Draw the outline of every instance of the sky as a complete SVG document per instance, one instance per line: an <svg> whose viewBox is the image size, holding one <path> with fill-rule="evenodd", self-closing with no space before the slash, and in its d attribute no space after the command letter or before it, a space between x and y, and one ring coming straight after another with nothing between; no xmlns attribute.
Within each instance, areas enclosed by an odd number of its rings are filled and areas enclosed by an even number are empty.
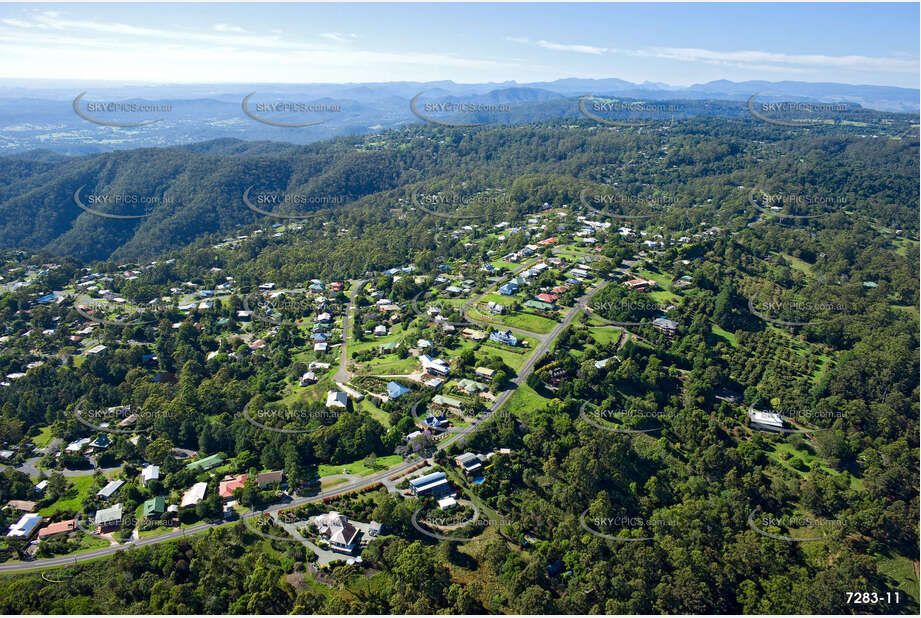
<svg viewBox="0 0 921 618"><path fill-rule="evenodd" d="M561 78L618 78L637 83L648 81L683 86L715 80L787 80L919 87L919 4L379 4L0 4L0 78L105 80L156 83L325 83L452 80L461 83L550 81Z"/></svg>

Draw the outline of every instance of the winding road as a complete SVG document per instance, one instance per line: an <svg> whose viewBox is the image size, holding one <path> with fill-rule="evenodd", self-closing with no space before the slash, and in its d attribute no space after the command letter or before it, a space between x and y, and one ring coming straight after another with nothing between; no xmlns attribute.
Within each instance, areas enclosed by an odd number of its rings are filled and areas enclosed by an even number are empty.
<svg viewBox="0 0 921 618"><path fill-rule="evenodd" d="M0 573L12 573L66 566L108 556L133 547L141 547L175 540L217 527L237 522L206 522L160 535L133 540L129 542L89 551L79 554L23 562L19 561L9 561L0 565ZM562 331L571 324L577 314L597 292L609 282L603 280L588 291L567 313L563 320L547 335L540 336L540 341L511 382L512 386L499 394L480 423L484 422L504 405L518 386L524 383L538 361L547 351ZM325 498L365 488L378 483L386 484L390 477L401 473L418 464L420 459L413 457L398 465L370 476L357 479L332 489L310 496L300 497L273 505L262 511L251 511L242 515L241 520L303 505L308 503L321 501ZM348 309L343 320L343 343L339 369L334 378L337 382L344 376L343 383L350 378L346 366L347 361L348 319L354 307L354 302L361 287L367 280L359 280L352 291ZM438 444L437 451L441 451L475 430L477 425L468 425ZM513 275L527 266L522 266Z"/></svg>

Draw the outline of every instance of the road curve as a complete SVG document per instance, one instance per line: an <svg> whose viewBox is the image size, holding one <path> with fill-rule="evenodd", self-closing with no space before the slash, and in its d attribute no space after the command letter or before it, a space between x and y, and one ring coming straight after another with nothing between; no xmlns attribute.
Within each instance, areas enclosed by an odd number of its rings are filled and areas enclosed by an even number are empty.
<svg viewBox="0 0 921 618"><path fill-rule="evenodd" d="M232 525L237 522L222 522L204 523L156 536L138 539L127 543L89 551L76 556L72 555L24 562L18 561L0 564L0 573L12 573L65 566L112 555L122 550L156 544L174 540L223 525ZM581 307L607 284L602 281L585 294L569 311L563 320L535 348L512 382L514 386L500 393L481 422L485 421L505 403L517 387L524 382L533 370L535 364L565 328L571 324ZM296 498L287 502L275 504L262 511L245 513L240 518L251 518L266 512L276 512L284 509L297 507L308 503L321 501L325 498L361 489L386 480L418 464L421 460L415 457L384 471L311 496ZM437 451L443 450L456 440L471 432L474 426L470 425L438 444ZM353 291L350 309L360 286L365 282L361 280ZM346 325L344 321L343 334L344 338ZM343 348L343 360L346 353Z"/></svg>

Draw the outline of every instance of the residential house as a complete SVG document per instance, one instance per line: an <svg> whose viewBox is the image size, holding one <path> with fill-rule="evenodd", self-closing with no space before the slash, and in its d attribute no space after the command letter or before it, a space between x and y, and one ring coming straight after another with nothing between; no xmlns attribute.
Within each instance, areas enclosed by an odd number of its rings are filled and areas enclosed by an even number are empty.
<svg viewBox="0 0 921 618"><path fill-rule="evenodd" d="M96 496L104 501L109 501L112 497L124 483L124 481L116 479L108 482L107 485L97 492Z"/></svg>
<svg viewBox="0 0 921 618"><path fill-rule="evenodd" d="M482 469L482 461L481 456L468 452L455 457L455 464L463 470L465 474L470 475L474 474Z"/></svg>
<svg viewBox="0 0 921 618"><path fill-rule="evenodd" d="M517 338L510 330L502 331L495 330L490 333L489 338L491 341L511 346L517 346L518 342Z"/></svg>
<svg viewBox="0 0 921 618"><path fill-rule="evenodd" d="M623 282L625 286L633 290L644 291L652 288L657 285L655 281L641 278L636 278Z"/></svg>
<svg viewBox="0 0 921 618"><path fill-rule="evenodd" d="M38 537L40 541L50 538L57 535L73 532L77 530L76 519L70 519L64 521L53 523L38 530Z"/></svg>
<svg viewBox="0 0 921 618"><path fill-rule="evenodd" d="M658 317L652 321L652 325L656 330L665 334L670 337L675 335L677 333L678 323L672 320L662 317Z"/></svg>
<svg viewBox="0 0 921 618"><path fill-rule="evenodd" d="M143 503L143 517L146 519L158 519L166 510L166 506L164 497L158 496L148 500Z"/></svg>
<svg viewBox="0 0 921 618"><path fill-rule="evenodd" d="M184 492L180 505L180 508L184 508L198 505L204 498L208 484L205 482L198 482Z"/></svg>
<svg viewBox="0 0 921 618"><path fill-rule="evenodd" d="M215 454L190 463L186 465L187 469L195 471L207 471L222 464L224 460L221 454Z"/></svg>
<svg viewBox="0 0 921 618"><path fill-rule="evenodd" d="M772 431L779 431L783 429L783 419L781 415L777 413L758 411L750 407L748 411L748 415L751 425L756 428Z"/></svg>
<svg viewBox="0 0 921 618"><path fill-rule="evenodd" d="M236 489L244 487L247 479L247 475L241 475L235 478L232 477L224 480L219 483L219 495L223 501L229 500L233 497L233 493Z"/></svg>
<svg viewBox="0 0 921 618"><path fill-rule="evenodd" d="M454 398L438 394L433 398L432 402L433 404L453 408L460 410L463 406L462 402Z"/></svg>
<svg viewBox="0 0 921 618"><path fill-rule="evenodd" d="M405 394L410 392L410 389L403 385L399 383L394 381L390 381L387 386L388 396L391 399L397 399Z"/></svg>
<svg viewBox="0 0 921 618"><path fill-rule="evenodd" d="M274 486L283 482L284 474L284 470L278 470L274 471L270 471L257 474L256 482L259 488L262 489L269 486Z"/></svg>
<svg viewBox="0 0 921 618"><path fill-rule="evenodd" d="M509 282L499 287L498 291L500 294L510 296L515 294L518 290L518 285L513 282Z"/></svg>
<svg viewBox="0 0 921 618"><path fill-rule="evenodd" d="M123 505L119 503L106 509L97 510L94 520L97 533L102 533L117 530L122 526Z"/></svg>
<svg viewBox="0 0 921 618"><path fill-rule="evenodd" d="M439 496L449 493L450 489L445 473L440 471L428 474L409 481L410 490L413 496L419 497L428 495Z"/></svg>
<svg viewBox="0 0 921 618"><path fill-rule="evenodd" d="M346 393L339 391L333 391L331 390L327 392L326 405L327 408L347 408L347 397Z"/></svg>
<svg viewBox="0 0 921 618"><path fill-rule="evenodd" d="M302 388L315 383L319 380L316 375L313 371L309 371L304 373L299 380L299 384Z"/></svg>
<svg viewBox="0 0 921 618"><path fill-rule="evenodd" d="M492 380L495 374L495 370L485 367L476 367L474 371L475 375L489 380Z"/></svg>
<svg viewBox="0 0 921 618"><path fill-rule="evenodd" d="M14 510L25 513L31 513L34 511L37 504L36 502L23 500L14 499L9 501L7 504L8 507Z"/></svg>
<svg viewBox="0 0 921 618"><path fill-rule="evenodd" d="M43 518L39 514L24 514L15 524L10 525L6 536L11 537L26 538L30 538Z"/></svg>
<svg viewBox="0 0 921 618"><path fill-rule="evenodd" d="M440 510L449 510L457 506L457 500L452 496L446 496L437 500L437 504Z"/></svg>
<svg viewBox="0 0 921 618"><path fill-rule="evenodd" d="M450 372L450 369L444 361L440 359L434 359L430 356L426 354L419 357L420 361L425 372L437 376L448 376Z"/></svg>
<svg viewBox="0 0 921 618"><path fill-rule="evenodd" d="M153 465L147 465L140 473L142 484L146 487L150 481L159 479L159 475L160 471L159 466Z"/></svg>
<svg viewBox="0 0 921 618"><path fill-rule="evenodd" d="M358 530L349 522L347 518L336 511L317 516L313 519L320 535L326 538L333 550L343 553L352 553L358 545Z"/></svg>
<svg viewBox="0 0 921 618"><path fill-rule="evenodd" d="M488 390L488 385L469 379L463 379L458 382L457 387L462 390L471 395Z"/></svg>

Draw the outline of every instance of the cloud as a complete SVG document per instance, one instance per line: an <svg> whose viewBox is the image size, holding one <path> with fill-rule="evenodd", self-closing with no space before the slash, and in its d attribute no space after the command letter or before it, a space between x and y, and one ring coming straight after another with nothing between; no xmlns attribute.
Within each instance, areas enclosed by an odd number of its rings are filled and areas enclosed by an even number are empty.
<svg viewBox="0 0 921 618"><path fill-rule="evenodd" d="M837 56L814 54L789 54L750 50L730 51L719 51L696 48L679 48L655 47L647 50L637 50L635 55L639 55L690 62L703 62L713 64L747 63L760 63L762 69L765 63L798 67L829 68L862 71L880 71L917 73L919 69L919 61L914 59L875 57L857 55Z"/></svg>
<svg viewBox="0 0 921 618"><path fill-rule="evenodd" d="M23 28L32 28L36 25L31 23L23 20L6 18L1 20L2 23L16 27Z"/></svg>
<svg viewBox="0 0 921 618"><path fill-rule="evenodd" d="M753 50L722 51L697 48L658 47L632 49L619 49L583 44L560 43L544 40L532 41L523 37L505 37L509 41L535 45L547 50L595 55L620 54L637 57L658 58L684 62L721 65L754 70L801 73L809 70L832 69L859 71L878 71L904 73L918 73L921 67L917 58L907 58L904 53L893 57L876 57L857 55L834 56L819 54L792 54Z"/></svg>
<svg viewBox="0 0 921 618"><path fill-rule="evenodd" d="M551 42L544 40L540 40L535 43L540 47L556 51L562 51L600 55L606 53L615 52L616 50L608 48L577 44L563 44Z"/></svg>
<svg viewBox="0 0 921 618"><path fill-rule="evenodd" d="M322 33L318 35L323 38L324 38L338 42L347 42L354 39L358 38L358 34L343 34L335 32L329 33Z"/></svg>
<svg viewBox="0 0 921 618"><path fill-rule="evenodd" d="M217 24L212 28L216 31L221 32L228 32L243 33L247 31L241 27L227 24L220 23L222 24Z"/></svg>

